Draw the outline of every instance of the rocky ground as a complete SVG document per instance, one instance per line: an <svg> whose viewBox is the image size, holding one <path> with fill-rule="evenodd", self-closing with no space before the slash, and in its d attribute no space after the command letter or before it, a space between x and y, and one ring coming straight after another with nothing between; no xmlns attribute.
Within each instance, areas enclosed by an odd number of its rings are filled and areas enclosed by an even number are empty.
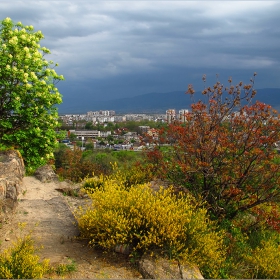
<svg viewBox="0 0 280 280"><path fill-rule="evenodd" d="M136 266L131 263L126 255L114 252L104 252L94 248L87 247L87 241L75 238L80 234L72 212L81 204L87 203L86 199L65 195L65 193L55 190L64 187L60 184L66 184L57 182L43 183L35 178L31 177L24 177L21 192L18 198L19 202L14 214L7 220L2 223L2 227L0 231L0 237L1 251L11 245L16 238L27 234L32 230L32 236L37 246L44 246L38 253L41 259L49 259L52 265L74 261L77 267L77 271L65 276L69 279L79 279L83 278L98 279L106 278L117 279L138 279L142 278ZM26 223L25 229L19 230L18 223ZM52 278L62 278L53 274Z"/></svg>

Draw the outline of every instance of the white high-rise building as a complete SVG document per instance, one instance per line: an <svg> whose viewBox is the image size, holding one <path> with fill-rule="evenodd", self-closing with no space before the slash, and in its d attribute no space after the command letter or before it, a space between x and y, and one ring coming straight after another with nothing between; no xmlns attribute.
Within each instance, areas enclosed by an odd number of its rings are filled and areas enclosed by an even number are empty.
<svg viewBox="0 0 280 280"><path fill-rule="evenodd" d="M179 121L185 123L187 119L186 118L186 113L187 115L189 111L186 109L183 109L179 110L179 116L178 117Z"/></svg>
<svg viewBox="0 0 280 280"><path fill-rule="evenodd" d="M166 117L167 123L171 123L175 121L176 119L176 110L174 109L168 109L166 112Z"/></svg>

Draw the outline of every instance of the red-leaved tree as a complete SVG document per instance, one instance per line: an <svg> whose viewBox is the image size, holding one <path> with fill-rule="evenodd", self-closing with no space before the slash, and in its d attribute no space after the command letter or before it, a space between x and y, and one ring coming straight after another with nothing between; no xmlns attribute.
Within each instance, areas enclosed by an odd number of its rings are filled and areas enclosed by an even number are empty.
<svg viewBox="0 0 280 280"><path fill-rule="evenodd" d="M163 153L162 157L158 156L157 159L162 159L158 166L159 173L174 183L185 187L196 197L204 200L215 217L232 219L239 213L253 208L261 204L273 201L278 201L280 197L280 173L279 156L275 148L275 143L279 140L280 122L277 112L268 105L257 101L253 102L256 92L253 88L254 78L248 86L241 83L234 86L229 78L229 87L225 88L219 81L212 87L205 87L202 93L202 100L193 103L190 112L186 113L184 123L178 121L170 124L166 130L160 132L160 139L164 136L165 141L171 145L163 150L156 148L156 153ZM194 98L195 92L191 84L186 92Z"/></svg>

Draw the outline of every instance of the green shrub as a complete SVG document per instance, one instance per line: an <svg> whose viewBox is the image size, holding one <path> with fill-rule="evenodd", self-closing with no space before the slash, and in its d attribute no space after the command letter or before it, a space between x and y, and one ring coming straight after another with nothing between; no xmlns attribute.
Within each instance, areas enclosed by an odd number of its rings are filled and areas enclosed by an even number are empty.
<svg viewBox="0 0 280 280"><path fill-rule="evenodd" d="M274 239L270 239L268 240L263 240L260 245L254 249L250 255L244 255L244 259L248 266L248 272L244 276L249 278L264 279L280 279L280 246L278 242Z"/></svg>
<svg viewBox="0 0 280 280"><path fill-rule="evenodd" d="M29 234L23 238L18 240L13 246L3 252L0 256L0 279L26 279L43 278L44 274L48 272L49 268L49 260L45 260L39 263L39 257L35 253L34 243Z"/></svg>
<svg viewBox="0 0 280 280"><path fill-rule="evenodd" d="M57 174L61 177L65 179L68 179L75 182L78 182L82 180L86 177L93 174L97 169L98 171L98 166L94 163L83 159L82 156L83 153L80 149L76 148L73 150L66 148L67 149L63 148L59 150L58 150L56 154L56 160L55 164L57 169L56 170Z"/></svg>
<svg viewBox="0 0 280 280"><path fill-rule="evenodd" d="M279 278L280 274L280 249L279 245L280 237L278 232L270 227L267 223L260 226L260 224L256 222L256 217L249 213L246 214L242 213L233 221L226 220L220 225L226 230L225 241L227 248L226 260L221 271L221 278L244 278L248 279L257 278Z"/></svg>
<svg viewBox="0 0 280 280"><path fill-rule="evenodd" d="M64 276L72 272L78 271L77 270L77 265L73 260L69 259L69 261L72 263L64 264L60 264L55 267L53 267L50 269L50 273L53 272L58 275L60 276Z"/></svg>
<svg viewBox="0 0 280 280"><path fill-rule="evenodd" d="M139 158L139 154L134 152L135 151L120 150L122 151L114 151L112 152L112 156L120 162L129 162L129 163L137 161Z"/></svg>
<svg viewBox="0 0 280 280"><path fill-rule="evenodd" d="M117 163L110 163L110 167L112 170L112 174L109 175L109 177L103 174L102 173L99 177L97 176L85 179L84 181L83 188L89 191L94 191L92 190L98 189L104 186L104 181L108 179L109 178L113 180L116 180L120 184L126 188L151 181L153 177L153 173L149 170L138 165L128 166L130 167L123 166L120 170L118 167Z"/></svg>
<svg viewBox="0 0 280 280"><path fill-rule="evenodd" d="M83 188L88 191L93 191L100 188L104 186L103 180L103 176L102 175L99 177L95 177L89 178L84 181Z"/></svg>
<svg viewBox="0 0 280 280"><path fill-rule="evenodd" d="M251 246L250 241L251 237L245 234L240 233L239 237L235 236L232 240L232 244L230 247L231 251L228 252L227 259L223 268L224 270L222 276L224 278L233 278L256 279L271 279L280 278L280 248L279 243L276 238L270 237L272 238L267 239L263 237L260 241L260 244L254 248Z"/></svg>
<svg viewBox="0 0 280 280"><path fill-rule="evenodd" d="M106 177L103 181L103 186L88 194L92 200L92 206L84 209L82 207L76 214L80 229L83 236L90 239L90 245L98 245L108 249L112 249L118 244L130 244L135 252L137 251L142 252L151 249L162 249L169 257L183 260L198 264L205 277L218 277L220 268L225 258L225 252L223 242L223 233L217 230L214 223L209 220L205 209L196 207L198 206L192 198L183 196L175 197L172 193L172 189L165 190L161 189L159 192L155 193L150 189L148 185L134 185L128 188L125 185L126 174L118 173L118 176Z"/></svg>
<svg viewBox="0 0 280 280"><path fill-rule="evenodd" d="M116 179L121 184L125 187L128 188L132 186L136 186L136 185L150 182L153 178L154 174L152 173L150 169L143 167L139 164L136 164L131 166L123 166L120 170L116 170L116 165L113 169L117 171L113 174L112 175L111 179L112 178Z"/></svg>

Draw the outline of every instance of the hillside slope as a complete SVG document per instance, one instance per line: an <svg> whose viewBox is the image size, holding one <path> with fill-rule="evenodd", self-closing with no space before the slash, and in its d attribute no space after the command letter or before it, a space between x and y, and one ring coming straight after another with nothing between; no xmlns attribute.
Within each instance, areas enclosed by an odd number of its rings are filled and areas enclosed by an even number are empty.
<svg viewBox="0 0 280 280"><path fill-rule="evenodd" d="M3 226L0 231L1 251L10 246L17 237L22 237L32 231L32 237L35 241L35 244L39 246L43 245L44 248L38 252L41 259L50 259L50 263L54 265L62 263L67 263L72 259L77 265L78 271L66 276L69 279L81 279L88 278L93 279L104 278L139 279L141 276L135 267L131 266L127 256L113 252L105 253L100 250L88 247L86 240L82 240L74 238L80 234L72 212L80 205L86 203L85 199L67 196L62 193L57 191L58 188L65 187L64 183L42 183L34 177L24 177L22 192L19 196L19 204L13 216ZM26 223L26 227L21 231L18 227L18 223ZM54 278L62 278L55 275Z"/></svg>

